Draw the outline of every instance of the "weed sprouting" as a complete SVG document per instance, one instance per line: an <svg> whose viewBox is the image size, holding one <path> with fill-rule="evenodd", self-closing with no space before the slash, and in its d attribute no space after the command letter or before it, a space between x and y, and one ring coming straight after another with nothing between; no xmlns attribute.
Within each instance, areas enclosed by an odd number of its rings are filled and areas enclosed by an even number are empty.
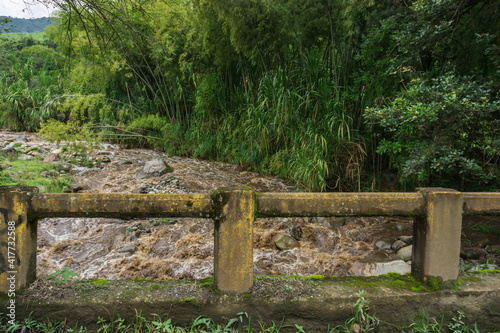
<svg viewBox="0 0 500 333"><path fill-rule="evenodd" d="M70 267L64 267L62 271L57 271L49 275L49 277L52 277L60 275L63 280L64 281L68 281L69 277L72 276L79 276L78 274L70 270Z"/></svg>

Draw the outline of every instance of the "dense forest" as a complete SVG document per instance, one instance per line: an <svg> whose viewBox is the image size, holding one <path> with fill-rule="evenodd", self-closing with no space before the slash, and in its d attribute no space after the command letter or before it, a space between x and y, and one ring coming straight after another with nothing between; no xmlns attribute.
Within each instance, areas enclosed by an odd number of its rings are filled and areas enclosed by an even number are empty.
<svg viewBox="0 0 500 333"><path fill-rule="evenodd" d="M4 16L0 16L0 20L3 24L2 31L9 33L29 33L40 32L44 30L46 26L52 24L51 19L47 17L26 19L9 17Z"/></svg>
<svg viewBox="0 0 500 333"><path fill-rule="evenodd" d="M55 2L59 7L43 41L30 38L12 39L0 38L0 74L0 126L16 130L90 131L112 141L158 148L172 154L237 163L248 169L282 176L309 191L332 191L413 190L416 186L444 186L462 190L498 190L500 183L500 42L500 1L458 0L272 0L197 0L81 1L66 0Z"/></svg>

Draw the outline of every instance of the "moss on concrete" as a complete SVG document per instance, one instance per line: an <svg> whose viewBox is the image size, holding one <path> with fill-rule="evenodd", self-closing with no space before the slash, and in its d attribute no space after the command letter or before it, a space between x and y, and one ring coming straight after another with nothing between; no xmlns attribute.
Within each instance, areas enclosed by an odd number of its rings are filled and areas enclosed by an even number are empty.
<svg viewBox="0 0 500 333"><path fill-rule="evenodd" d="M91 282L92 284L97 285L104 285L109 283L109 281L107 280L96 279L92 279Z"/></svg>
<svg viewBox="0 0 500 333"><path fill-rule="evenodd" d="M494 320L488 315L500 299L500 277L498 273L464 275L458 282L460 289L452 288L431 292L410 276L393 274L379 277L325 277L321 276L303 277L259 277L254 280L254 286L251 291L243 294L213 292L209 286L213 282L212 278L200 280L126 281L73 280L64 282L38 279L32 287L21 293L17 299L18 318L25 318L33 311L33 318L45 319L49 316L54 319L68 318L69 323L97 320L97 315L105 319L117 314L127 315L132 308L143 313L167 313L178 320L193 320L201 314L214 319L227 318L241 312L246 312L254 318L261 318L267 322L282 320L285 313L287 320L300 325L309 325L325 332L327 324L340 324L352 316L356 299L355 294L360 290L365 290L365 298L371 302L370 307L381 319L397 317L397 321L401 323L413 319L422 308L426 308L430 315L449 307L474 315L474 321ZM0 307L6 302L0 301ZM324 323L325 329L320 328Z"/></svg>

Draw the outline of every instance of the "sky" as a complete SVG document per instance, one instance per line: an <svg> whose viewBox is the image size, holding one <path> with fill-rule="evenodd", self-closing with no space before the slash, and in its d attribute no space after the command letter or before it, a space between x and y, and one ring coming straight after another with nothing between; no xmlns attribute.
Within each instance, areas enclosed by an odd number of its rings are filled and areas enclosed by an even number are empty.
<svg viewBox="0 0 500 333"><path fill-rule="evenodd" d="M8 16L20 18L34 18L45 17L49 16L53 10L52 8L48 8L41 4L31 5L27 8L27 7L22 0L0 0L0 16Z"/></svg>

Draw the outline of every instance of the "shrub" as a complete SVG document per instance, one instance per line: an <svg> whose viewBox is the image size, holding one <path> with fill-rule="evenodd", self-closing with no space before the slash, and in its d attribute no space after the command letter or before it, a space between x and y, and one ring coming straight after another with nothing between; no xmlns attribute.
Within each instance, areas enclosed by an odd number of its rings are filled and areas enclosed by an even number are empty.
<svg viewBox="0 0 500 333"><path fill-rule="evenodd" d="M419 79L412 81L407 90L402 92L385 108L368 108L365 115L369 121L382 127L385 135L378 144L377 153L388 154L394 167L398 169L401 182L413 186L451 186L457 188L470 188L476 186L492 185L497 177L500 146L499 125L500 117L498 96L492 96L491 91L486 84L481 84L469 78L461 78L451 75L444 75L429 81Z"/></svg>

